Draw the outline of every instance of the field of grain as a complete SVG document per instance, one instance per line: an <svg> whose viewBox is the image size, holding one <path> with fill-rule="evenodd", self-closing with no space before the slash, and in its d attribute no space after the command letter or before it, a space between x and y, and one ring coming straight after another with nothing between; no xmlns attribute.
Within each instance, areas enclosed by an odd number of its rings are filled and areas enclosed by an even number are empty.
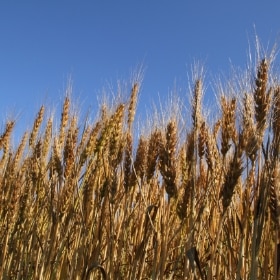
<svg viewBox="0 0 280 280"><path fill-rule="evenodd" d="M280 251L279 228L280 203L279 199L280 153L280 85L277 73L272 71L273 56L259 57L253 72L249 69L228 86L223 87L217 95L220 111L214 121L205 117L202 102L204 88L203 79L198 78L193 81L191 109L187 115L185 111L165 117L165 124L153 123L148 132L141 134L134 132L134 119L140 83L137 79L131 83L131 96L124 102L117 102L113 106L101 105L99 116L94 122L81 121L78 115L71 110L71 95L66 95L62 107L60 121L46 115L46 107L40 107L31 131L26 131L17 147L11 144L15 121L7 120L0 134L0 273L3 279L209 279L279 279ZM182 128L182 119L192 120L190 126Z"/></svg>

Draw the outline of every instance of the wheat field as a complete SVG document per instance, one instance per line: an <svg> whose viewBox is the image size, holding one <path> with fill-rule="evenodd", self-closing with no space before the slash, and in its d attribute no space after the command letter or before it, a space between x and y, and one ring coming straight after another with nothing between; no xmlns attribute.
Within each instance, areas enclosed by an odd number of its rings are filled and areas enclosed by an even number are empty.
<svg viewBox="0 0 280 280"><path fill-rule="evenodd" d="M265 56L258 59L254 71L248 71L237 79L236 87L224 87L217 100L220 110L215 120L209 120L202 105L204 81L199 78L193 81L191 106L188 114L182 110L180 117L191 120L189 127L182 128L182 123L174 113L167 117L164 124L159 125L155 122L147 133L136 133L134 128L136 107L140 84L138 80L132 81L130 97L124 102L117 102L111 107L105 104L100 107L99 117L92 123L88 121L81 122L78 115L71 110L71 97L67 94L62 105L60 121L47 116L44 104L38 111L31 130L26 130L18 146L12 145L15 120L7 120L0 134L0 270L3 279L213 279L279 279L280 251L279 229L280 221L279 181L280 171L280 84L276 73L272 71L273 56Z"/></svg>

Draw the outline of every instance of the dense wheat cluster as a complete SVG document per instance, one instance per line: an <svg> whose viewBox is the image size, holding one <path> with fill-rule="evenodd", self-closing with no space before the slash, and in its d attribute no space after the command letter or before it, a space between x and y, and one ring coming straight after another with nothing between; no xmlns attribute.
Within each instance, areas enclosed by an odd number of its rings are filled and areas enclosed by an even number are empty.
<svg viewBox="0 0 280 280"><path fill-rule="evenodd" d="M105 104L100 109L100 117L93 123L80 121L77 114L72 113L70 96L66 96L63 104L59 127L55 130L55 125L58 121L46 116L45 107L41 107L36 117L31 131L26 131L17 147L12 147L11 140L15 122L9 119L3 127L0 137L0 275L5 279L261 279L279 279L280 253L279 226L280 220L279 182L280 170L280 84L275 74L271 70L272 57L265 57L257 62L255 72L245 73L237 86L219 94L220 112L215 120L209 121L203 113L202 98L204 87L202 78L193 82L191 114L180 113L181 118L190 120L190 126L182 128L182 124L175 115L171 115L164 125L154 124L149 133L139 135L134 133L133 124L140 84L137 80L132 83L130 98L125 102L118 102L111 108Z"/></svg>

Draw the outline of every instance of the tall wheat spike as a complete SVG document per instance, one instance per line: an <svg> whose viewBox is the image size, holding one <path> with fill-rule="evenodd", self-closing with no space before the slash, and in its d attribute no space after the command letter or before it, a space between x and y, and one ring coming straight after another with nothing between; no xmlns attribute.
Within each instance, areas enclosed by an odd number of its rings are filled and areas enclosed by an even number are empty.
<svg viewBox="0 0 280 280"><path fill-rule="evenodd" d="M170 197L177 196L176 173L176 167L175 158L177 139L177 126L175 122L176 121L170 121L167 126L166 131L166 144L162 143L160 159L160 170L165 182L165 187L166 191L169 196Z"/></svg>
<svg viewBox="0 0 280 280"><path fill-rule="evenodd" d="M236 99L234 98L228 101L227 101L223 96L221 100L222 112L223 110L222 124L221 139L222 137L221 148L221 152L224 157L228 151L231 145L230 141L233 141L233 143L236 143L237 139L236 140L237 134L235 126L235 117L236 103Z"/></svg>
<svg viewBox="0 0 280 280"><path fill-rule="evenodd" d="M130 130L132 125L132 124L134 120L135 113L137 100L137 97L139 89L139 84L137 83L135 83L132 88L129 102L128 111L128 126Z"/></svg>
<svg viewBox="0 0 280 280"><path fill-rule="evenodd" d="M43 120L43 119L45 108L46 107L42 106L41 107L39 111L37 116L33 125L33 128L31 132L29 140L29 144L31 147L34 146L35 142L39 129L40 126Z"/></svg>
<svg viewBox="0 0 280 280"><path fill-rule="evenodd" d="M65 132L67 127L69 118L70 102L70 98L67 96L66 96L64 101L61 116L61 120L60 124L59 133L58 144L60 148L61 148L64 143L65 136Z"/></svg>
<svg viewBox="0 0 280 280"><path fill-rule="evenodd" d="M266 125L266 116L268 113L270 98L270 92L271 91L267 92L268 74L268 63L266 59L263 59L260 63L259 68L258 66L257 76L255 81L256 85L256 88L254 93L255 107L255 116L257 123L257 128L260 132L261 135Z"/></svg>

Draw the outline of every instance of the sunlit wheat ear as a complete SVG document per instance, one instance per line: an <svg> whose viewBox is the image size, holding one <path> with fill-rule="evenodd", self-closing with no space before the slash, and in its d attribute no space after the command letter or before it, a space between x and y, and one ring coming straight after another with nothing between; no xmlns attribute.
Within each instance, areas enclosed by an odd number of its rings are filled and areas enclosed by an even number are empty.
<svg viewBox="0 0 280 280"><path fill-rule="evenodd" d="M280 87L278 84L273 90L272 104L271 123L272 128L273 132L273 141L272 146L273 144L273 150L272 155L273 153L273 157L277 158L279 157L280 147Z"/></svg>
<svg viewBox="0 0 280 280"><path fill-rule="evenodd" d="M100 133L100 137L98 139L96 144L95 151L97 153L102 153L103 150L109 148L108 145L108 144L111 140L110 138L113 136L113 132L115 128L115 124L121 122L121 119L123 115L124 109L124 105L122 104L120 104L115 111L108 120L106 120Z"/></svg>
<svg viewBox="0 0 280 280"><path fill-rule="evenodd" d="M206 126L205 122L201 122L203 123L201 124L198 138L198 154L200 158L201 160L205 154L206 143L207 133Z"/></svg>
<svg viewBox="0 0 280 280"><path fill-rule="evenodd" d="M157 162L160 152L160 144L162 141L162 135L160 130L156 129L152 132L152 133L149 139L148 145L147 162L146 168L147 168L146 172L147 176L147 181L150 181L154 175L156 168Z"/></svg>
<svg viewBox="0 0 280 280"><path fill-rule="evenodd" d="M202 93L202 81L200 80L196 80L195 83L194 90L194 94L192 104L192 116L193 126L195 129L199 127L200 126L201 116L201 111Z"/></svg>
<svg viewBox="0 0 280 280"><path fill-rule="evenodd" d="M135 160L133 166L134 167L132 172L131 181L131 185L133 186L136 184L137 180L137 178L141 179L143 181L146 169L147 161L147 141L144 137L140 137Z"/></svg>
<svg viewBox="0 0 280 280"><path fill-rule="evenodd" d="M217 173L220 171L221 165L220 158L220 154L217 146L216 137L208 131L206 135L207 135L206 139L206 143L205 156L206 162L208 166L208 169L210 172Z"/></svg>
<svg viewBox="0 0 280 280"><path fill-rule="evenodd" d="M14 158L14 167L16 171L19 166L20 161L24 152L25 147L27 142L28 136L28 132L25 132L22 138L17 150L16 151Z"/></svg>
<svg viewBox="0 0 280 280"><path fill-rule="evenodd" d="M269 67L267 59L263 59L258 66L257 75L255 82L256 85L254 93L255 109L255 116L257 123L257 129L260 135L262 135L266 126L266 122L269 109L270 105L271 92L269 89L267 92L268 80L268 75Z"/></svg>
<svg viewBox="0 0 280 280"><path fill-rule="evenodd" d="M272 115L272 127L275 139L279 137L280 129L280 84L273 89Z"/></svg>
<svg viewBox="0 0 280 280"><path fill-rule="evenodd" d="M124 184L124 188L126 192L129 190L130 186L131 168L132 162L132 136L129 131L129 133L126 136L126 141L124 151Z"/></svg>
<svg viewBox="0 0 280 280"><path fill-rule="evenodd" d="M193 163L195 153L195 141L194 132L193 130L187 134L186 139L185 146L186 144L186 162L190 168Z"/></svg>
<svg viewBox="0 0 280 280"><path fill-rule="evenodd" d="M9 155L10 139L15 123L14 121L10 121L6 123L5 131L4 132L0 137L0 151L3 150L2 156L0 160L0 171L8 159Z"/></svg>
<svg viewBox="0 0 280 280"><path fill-rule="evenodd" d="M74 165L75 161L75 150L77 142L78 135L77 118L75 115L70 122L70 126L67 133L65 145L63 153L64 161L64 168L65 166L64 173L64 178L68 178Z"/></svg>
<svg viewBox="0 0 280 280"><path fill-rule="evenodd" d="M41 107L38 113L34 123L33 126L30 136L29 142L29 146L32 147L34 146L39 130L41 124L43 120L45 108L46 107L42 106Z"/></svg>
<svg viewBox="0 0 280 280"><path fill-rule="evenodd" d="M166 131L166 147L168 155L168 159L171 161L175 161L176 154L177 136L177 125L175 121L172 121L168 123Z"/></svg>
<svg viewBox="0 0 280 280"><path fill-rule="evenodd" d="M139 84L137 83L135 83L132 88L129 102L128 111L128 128L131 129L132 124L134 120L135 112L136 108L137 100L139 89Z"/></svg>
<svg viewBox="0 0 280 280"><path fill-rule="evenodd" d="M3 149L5 151L9 145L10 137L13 129L15 125L15 122L13 121L8 121L6 124L5 130L3 134L0 137L0 149Z"/></svg>
<svg viewBox="0 0 280 280"><path fill-rule="evenodd" d="M245 93L243 100L242 115L242 124L241 141L240 143L241 149L245 150L246 155L247 155L252 162L254 162L256 158L258 149L259 149L259 138L256 131L256 125L254 119L254 107L253 109L254 103L253 96L249 94Z"/></svg>
<svg viewBox="0 0 280 280"><path fill-rule="evenodd" d="M244 145L246 145L248 138L250 134L251 133L255 131L254 116L253 100L253 96L247 93L244 94L244 95L242 107L242 130Z"/></svg>
<svg viewBox="0 0 280 280"><path fill-rule="evenodd" d="M61 119L59 131L58 145L61 147L63 146L64 141L66 134L66 130L68 123L69 118L70 104L70 98L67 96L66 95L64 102L62 111L61 115Z"/></svg>
<svg viewBox="0 0 280 280"><path fill-rule="evenodd" d="M230 99L232 100L227 100L223 95L221 99L222 112L222 116L221 135L222 140L221 143L221 152L224 158L230 147L231 143L230 144L231 139L235 144L237 135L235 124L236 116L235 117L236 105L236 99L234 98Z"/></svg>
<svg viewBox="0 0 280 280"><path fill-rule="evenodd" d="M41 171L43 166L39 164L42 154L42 143L40 139L38 140L37 140L35 145L33 149L33 153L30 160L30 164L29 168L31 169L30 176L34 186L35 186L37 181L39 180L41 172L40 174L40 170ZM39 192L43 190L41 189L37 191L39 198Z"/></svg>
<svg viewBox="0 0 280 280"><path fill-rule="evenodd" d="M109 151L112 165L115 166L118 164L121 159L122 150L123 146L121 142L122 140L122 135L124 124L123 122L124 118L125 108L124 104L120 104L120 105L117 109L115 116L114 122L113 123L112 132L110 137L109 146Z"/></svg>
<svg viewBox="0 0 280 280"><path fill-rule="evenodd" d="M273 222L275 223L278 228L280 228L280 201L279 186L280 188L279 181L279 164L277 163L274 167L271 173L271 176L269 182L269 186L270 186L269 190L270 196L269 205Z"/></svg>
<svg viewBox="0 0 280 280"><path fill-rule="evenodd" d="M161 143L160 164L160 170L163 177L164 178L165 186L166 191L169 196L170 197L177 196L176 175L176 156L177 134L177 125L175 121L170 121L167 125L166 132L166 136L165 143Z"/></svg>
<svg viewBox="0 0 280 280"><path fill-rule="evenodd" d="M41 159L42 164L45 164L42 162L45 162L46 161L49 154L51 145L52 144L53 130L53 118L49 118L47 122L47 123L43 137L42 142L42 161Z"/></svg>
<svg viewBox="0 0 280 280"><path fill-rule="evenodd" d="M63 165L61 157L61 152L59 148L58 139L55 139L54 142L52 158L52 164L54 169L60 178L62 177L63 173Z"/></svg>

